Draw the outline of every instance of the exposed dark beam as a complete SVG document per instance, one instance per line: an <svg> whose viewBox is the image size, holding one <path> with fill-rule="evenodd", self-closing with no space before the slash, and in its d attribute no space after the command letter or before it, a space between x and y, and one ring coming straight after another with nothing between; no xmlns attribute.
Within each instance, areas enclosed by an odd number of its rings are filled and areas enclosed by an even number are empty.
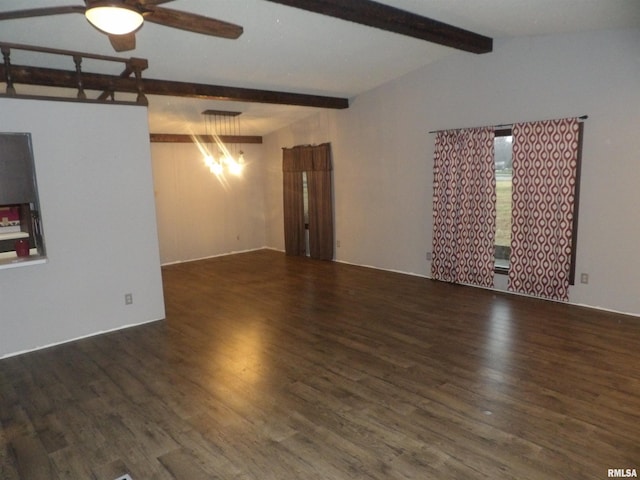
<svg viewBox="0 0 640 480"><path fill-rule="evenodd" d="M153 79L141 79L142 87L145 95L158 95L259 103L305 106L332 109L344 109L349 107L349 101L345 98L332 97L285 92L183 82ZM11 65L11 75L15 84L24 84L57 87L72 88L77 88L77 74L73 71L60 70L36 67ZM123 78L119 76L82 72L83 87L88 90L109 91L131 93L138 93L138 86L135 78ZM5 78L5 66L0 64L0 78Z"/></svg>
<svg viewBox="0 0 640 480"><path fill-rule="evenodd" d="M241 115L242 112L219 110L207 109L202 112L203 115L213 116L234 117Z"/></svg>
<svg viewBox="0 0 640 480"><path fill-rule="evenodd" d="M349 101L345 98L332 97L276 91L214 85L210 85L163 80L143 79L144 90L146 94L157 95L179 96L210 99L274 104L293 105L334 109L345 109L349 107Z"/></svg>
<svg viewBox="0 0 640 480"><path fill-rule="evenodd" d="M487 53L492 51L493 42L491 38L391 6L369 0L266 0L273 2L333 17L428 41L434 43L474 53Z"/></svg>
<svg viewBox="0 0 640 480"><path fill-rule="evenodd" d="M203 143L215 143L214 137L210 135L195 135L197 136L182 134L152 133L150 135L150 141L154 143L192 143L195 141L199 141ZM262 144L262 136L230 135L221 135L218 137L223 143L238 144Z"/></svg>

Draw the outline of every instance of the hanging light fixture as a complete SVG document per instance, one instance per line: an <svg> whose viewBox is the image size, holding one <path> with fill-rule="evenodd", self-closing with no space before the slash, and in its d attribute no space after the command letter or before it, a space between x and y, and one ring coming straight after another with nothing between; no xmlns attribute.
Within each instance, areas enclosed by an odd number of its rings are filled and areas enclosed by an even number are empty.
<svg viewBox="0 0 640 480"><path fill-rule="evenodd" d="M236 112L213 110L206 110L202 112L205 118L205 126L208 145L205 150L205 163L212 173L218 176L222 175L228 171L231 175L240 176L243 171L245 162L243 152L237 150L237 143L240 136L240 127L239 116L242 112Z"/></svg>
<svg viewBox="0 0 640 480"><path fill-rule="evenodd" d="M86 19L94 26L107 34L120 35L131 33L139 28L143 22L143 17L141 13L133 7L122 2L110 1L98 1L91 2L85 12Z"/></svg>

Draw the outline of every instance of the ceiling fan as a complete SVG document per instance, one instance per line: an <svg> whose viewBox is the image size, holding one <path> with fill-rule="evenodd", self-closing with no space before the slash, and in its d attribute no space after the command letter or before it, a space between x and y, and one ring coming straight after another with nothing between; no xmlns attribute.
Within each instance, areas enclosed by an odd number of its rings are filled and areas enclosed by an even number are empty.
<svg viewBox="0 0 640 480"><path fill-rule="evenodd" d="M0 21L5 20L74 13L84 14L88 21L96 28L107 35L114 49L119 52L135 49L135 32L147 21L161 25L192 32L231 39L237 39L243 32L243 27L234 24L192 13L160 7L157 6L174 0L85 0L85 6L59 6L0 12Z"/></svg>

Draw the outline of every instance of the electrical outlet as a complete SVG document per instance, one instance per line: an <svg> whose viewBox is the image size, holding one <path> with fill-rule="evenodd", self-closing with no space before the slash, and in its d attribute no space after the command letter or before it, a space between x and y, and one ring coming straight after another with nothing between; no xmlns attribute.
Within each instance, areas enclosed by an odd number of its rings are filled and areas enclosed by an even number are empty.
<svg viewBox="0 0 640 480"><path fill-rule="evenodd" d="M427 261L431 261L432 259L432 254L431 252L427 252L426 255L426 259Z"/></svg>
<svg viewBox="0 0 640 480"><path fill-rule="evenodd" d="M129 305L133 304L133 298L132 293L126 293L124 297L125 297L125 305Z"/></svg>
<svg viewBox="0 0 640 480"><path fill-rule="evenodd" d="M588 284L589 282L589 275L586 273L582 273L580 276L580 280L581 284Z"/></svg>
<svg viewBox="0 0 640 480"><path fill-rule="evenodd" d="M337 240L336 245L337 248L340 248L341 244L340 240Z"/></svg>

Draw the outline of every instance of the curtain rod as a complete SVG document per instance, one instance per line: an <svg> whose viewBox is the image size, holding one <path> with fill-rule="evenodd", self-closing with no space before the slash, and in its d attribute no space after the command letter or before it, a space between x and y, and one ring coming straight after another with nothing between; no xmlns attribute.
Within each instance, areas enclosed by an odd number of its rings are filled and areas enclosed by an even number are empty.
<svg viewBox="0 0 640 480"><path fill-rule="evenodd" d="M476 127L458 128L446 129L434 130L427 132L430 134L441 132L449 130L461 130L473 128L492 128L496 129L506 127L511 127L515 124L511 123L509 124L503 124L493 125L486 127ZM585 121L584 120L588 119L588 115L583 115L575 118ZM521 122L517 122L515 123L519 123Z"/></svg>

